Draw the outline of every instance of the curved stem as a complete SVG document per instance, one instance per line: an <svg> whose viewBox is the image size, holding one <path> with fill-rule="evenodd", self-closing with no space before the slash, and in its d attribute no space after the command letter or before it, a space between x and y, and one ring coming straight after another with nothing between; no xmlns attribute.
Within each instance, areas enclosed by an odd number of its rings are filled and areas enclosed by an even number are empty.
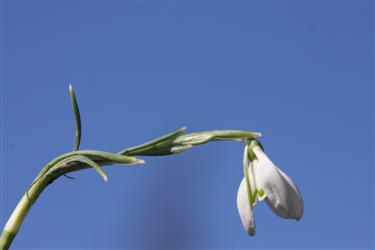
<svg viewBox="0 0 375 250"><path fill-rule="evenodd" d="M186 128L183 128L174 132L140 145L124 150L117 154L102 151L88 150L75 151L63 154L59 156L50 162L42 169L23 196L10 217L3 230L0 240L0 250L7 250L18 232L25 217L42 192L52 181L65 174L91 167L86 164L77 161L73 156L77 156L81 155L89 158L99 165L110 165L118 163L123 164L131 164L142 163L145 161L137 159L131 156L144 155L165 155L178 153L190 148L194 145L198 145L212 141L219 140L226 140L245 141L249 138L257 137L260 133L246 131L228 130L217 130L181 135ZM182 150L174 150L176 148Z"/></svg>
<svg viewBox="0 0 375 250"><path fill-rule="evenodd" d="M3 229L0 240L0 250L7 250L10 246L13 240L17 234L25 217L39 196L48 184L48 179L44 178L34 184L23 196L14 210Z"/></svg>
<svg viewBox="0 0 375 250"><path fill-rule="evenodd" d="M61 155L50 162L43 168L34 180L19 202L5 225L0 238L0 250L8 250L13 240L17 234L25 218L32 206L36 201L46 187L59 177L67 173L84 169L89 168L90 166L81 162L72 161L70 162L65 160L74 156L81 155L89 156L95 159L96 163L100 165L111 165L115 163L122 163L126 164L133 163L142 163L145 161L127 156L118 156L110 153L91 150L85 150L81 151L75 151Z"/></svg>
<svg viewBox="0 0 375 250"><path fill-rule="evenodd" d="M194 146L217 140L232 140L246 142L248 139L260 136L260 133L247 131L235 130L215 130L181 135L185 131L185 127L171 133L148 142L131 148L126 149L116 154L101 151L89 150L84 150L78 151L81 137L81 123L78 105L76 99L72 86L70 84L69 89L75 118L76 126L75 142L73 148L73 152L66 153L61 155L50 162L41 170L21 199L8 220L4 228L0 238L0 250L7 250L18 232L27 214L45 188L57 178L70 172L92 167L106 180L107 176L99 166L117 164L137 164L145 162L132 156L148 155L152 156L173 154L182 152Z"/></svg>

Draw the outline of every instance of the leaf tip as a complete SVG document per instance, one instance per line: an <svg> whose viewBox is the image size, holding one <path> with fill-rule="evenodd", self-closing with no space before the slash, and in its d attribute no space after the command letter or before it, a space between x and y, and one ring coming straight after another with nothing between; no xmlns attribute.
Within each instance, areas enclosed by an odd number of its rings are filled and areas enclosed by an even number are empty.
<svg viewBox="0 0 375 250"><path fill-rule="evenodd" d="M69 91L72 92L74 91L73 88L72 84L67 85L69 86Z"/></svg>
<svg viewBox="0 0 375 250"><path fill-rule="evenodd" d="M145 161L141 159L137 159L135 162L135 164L145 164Z"/></svg>

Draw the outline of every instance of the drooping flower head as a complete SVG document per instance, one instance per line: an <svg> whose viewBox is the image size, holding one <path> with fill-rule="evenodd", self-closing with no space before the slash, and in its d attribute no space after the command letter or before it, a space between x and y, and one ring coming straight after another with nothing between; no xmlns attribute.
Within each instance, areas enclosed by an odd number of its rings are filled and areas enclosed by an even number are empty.
<svg viewBox="0 0 375 250"><path fill-rule="evenodd" d="M237 196L237 205L241 220L244 227L248 234L252 236L255 235L255 222L253 216L253 207L257 201L265 200L266 204L278 215L283 218L299 220L303 214L303 202L302 197L297 187L289 176L279 169L268 157L264 152L262 147L259 141L253 139L246 145L244 153L244 177L240 184Z"/></svg>

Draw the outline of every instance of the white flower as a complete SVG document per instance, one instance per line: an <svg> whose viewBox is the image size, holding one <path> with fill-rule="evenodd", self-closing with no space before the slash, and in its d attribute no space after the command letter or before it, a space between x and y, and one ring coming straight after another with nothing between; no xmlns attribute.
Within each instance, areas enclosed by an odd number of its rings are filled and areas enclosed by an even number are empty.
<svg viewBox="0 0 375 250"><path fill-rule="evenodd" d="M255 222L253 216L253 207L259 199L259 201L264 199L268 206L278 215L283 218L299 220L303 214L303 201L300 193L297 187L289 176L288 176L278 168L275 165L267 156L263 151L260 145L256 140L252 140L248 146L246 146L244 154L244 166L246 170L245 175L239 187L237 198L237 205L243 226L249 235L255 235ZM250 157L250 163L248 160Z"/></svg>

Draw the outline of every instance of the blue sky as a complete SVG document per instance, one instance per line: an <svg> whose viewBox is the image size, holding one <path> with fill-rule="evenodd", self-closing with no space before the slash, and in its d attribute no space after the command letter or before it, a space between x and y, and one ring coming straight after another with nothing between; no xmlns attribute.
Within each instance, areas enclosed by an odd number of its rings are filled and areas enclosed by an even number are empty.
<svg viewBox="0 0 375 250"><path fill-rule="evenodd" d="M265 204L256 205L257 236L251 238L244 232L236 207L237 190L242 177L242 143L220 142L197 147L180 155L164 157L144 157L147 163L143 166L105 168L110 180L105 184L93 170L71 173L77 180L59 179L46 189L31 211L14 243L14 249L218 249L277 249L281 248L318 249L374 249L374 74L373 5L371 1L264 1L204 1L162 2L88 1L7 1L2 3L2 47L1 192L1 221L3 225L27 187L44 164L58 155L71 150L74 136L74 125L68 92L69 82L75 87L83 121L82 149L95 149L115 152L159 136L186 125L189 132L216 129L238 129L261 131L263 136L261 140L270 158L298 184L305 202L305 215L299 223L278 218Z"/></svg>

